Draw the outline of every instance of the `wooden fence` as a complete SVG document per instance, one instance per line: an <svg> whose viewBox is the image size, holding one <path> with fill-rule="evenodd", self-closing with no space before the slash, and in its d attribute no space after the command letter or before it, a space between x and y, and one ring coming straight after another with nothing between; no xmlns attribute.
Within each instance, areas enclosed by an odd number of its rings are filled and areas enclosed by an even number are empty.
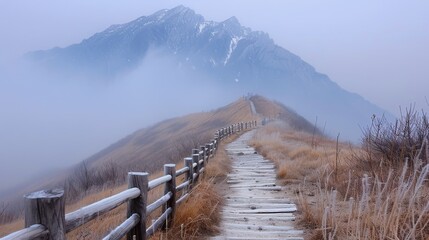
<svg viewBox="0 0 429 240"><path fill-rule="evenodd" d="M120 239L126 235L128 240L145 239L152 235L159 229L167 229L172 223L175 213L176 206L184 201L189 195L190 189L197 183L199 178L204 172L206 165L215 154L221 140L235 133L256 127L257 121L234 124L216 131L214 139L198 149L192 149L192 156L184 158L184 167L176 170L176 164L164 164L164 176L149 181L149 174L145 172L128 172L128 189L117 194L81 208L65 215L65 207L64 190L60 189L45 190L29 194L24 197L25 203L25 229L10 234L0 239L0 240L25 239L41 239L60 240L65 239L65 234L127 202L127 219L102 239ZM164 184L164 195L149 204L148 199L149 191ZM146 226L148 215L162 207L162 213L154 220L150 226ZM178 177L183 180L179 185L176 181Z"/></svg>

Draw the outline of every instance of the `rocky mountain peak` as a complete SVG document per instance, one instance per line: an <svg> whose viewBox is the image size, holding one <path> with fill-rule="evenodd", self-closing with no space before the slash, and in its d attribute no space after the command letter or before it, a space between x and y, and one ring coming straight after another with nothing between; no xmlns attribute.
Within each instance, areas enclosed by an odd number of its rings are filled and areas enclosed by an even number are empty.
<svg viewBox="0 0 429 240"><path fill-rule="evenodd" d="M309 64L296 55L276 44L267 33L252 30L242 26L235 16L220 22L208 21L191 9L181 5L172 9L161 10L149 16L144 16L125 24L113 25L104 31L96 34L78 44L63 48L59 48L31 53L32 59L55 69L67 70L67 74L79 73L101 75L103 79L115 79L120 80L124 73L135 70L148 55L149 49L157 49L177 63L178 68L204 75L229 89L234 89L243 93L253 92L271 96L277 96L287 104L309 119L325 117L327 123L338 123L336 127L343 129L344 135L355 136L360 134L360 129L348 130L351 122L358 122L362 127L373 113L383 114L382 110L368 102L358 95L350 93L342 89L325 75L318 72ZM340 113L343 117L340 122L337 117Z"/></svg>

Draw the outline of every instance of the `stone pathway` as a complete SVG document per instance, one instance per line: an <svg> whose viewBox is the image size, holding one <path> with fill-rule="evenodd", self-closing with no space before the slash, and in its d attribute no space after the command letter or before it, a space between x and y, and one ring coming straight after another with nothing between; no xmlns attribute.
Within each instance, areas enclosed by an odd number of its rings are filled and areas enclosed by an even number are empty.
<svg viewBox="0 0 429 240"><path fill-rule="evenodd" d="M282 187L276 185L276 173L274 164L255 152L255 149L251 147L247 144L252 137L256 130L252 130L242 135L235 141L227 145L227 151L232 161L232 170L227 179L229 190L225 197L225 205L222 211L221 234L210 239L216 240L225 239L275 239L302 240L303 231L294 229L294 222L295 218L293 213L296 211L296 205L291 202L282 195Z"/></svg>

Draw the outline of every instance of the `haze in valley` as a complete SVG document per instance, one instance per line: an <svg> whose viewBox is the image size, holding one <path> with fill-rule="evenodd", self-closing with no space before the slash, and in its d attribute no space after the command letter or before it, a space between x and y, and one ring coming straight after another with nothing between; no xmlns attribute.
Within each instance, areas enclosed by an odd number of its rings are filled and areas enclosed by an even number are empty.
<svg viewBox="0 0 429 240"><path fill-rule="evenodd" d="M70 166L86 158L110 144L138 129L163 119L197 111L206 111L234 100L237 96L233 93L229 94L219 85L200 80L207 77L194 72L182 71L165 71L165 69L174 69L172 60L152 51L153 59L142 63L141 67L128 74L120 81L107 82L82 79L57 79L58 76L21 64L21 56L31 51L63 47L78 43L113 24L125 23L165 8L169 9L181 4L191 8L209 20L220 21L236 16L242 25L268 33L277 44L298 55L348 91L355 92L372 102L394 114L399 116L399 106L406 107L413 103L419 109L429 110L426 98L429 87L429 29L428 3L421 1L361 1L354 3L339 1L275 1L251 2L242 0L206 2L196 1L159 1L153 2L131 1L112 2L96 1L83 1L61 2L49 0L33 2L4 0L0 2L0 27L2 34L0 41L0 162L0 192L41 173ZM172 78L180 80L181 84L170 83Z"/></svg>

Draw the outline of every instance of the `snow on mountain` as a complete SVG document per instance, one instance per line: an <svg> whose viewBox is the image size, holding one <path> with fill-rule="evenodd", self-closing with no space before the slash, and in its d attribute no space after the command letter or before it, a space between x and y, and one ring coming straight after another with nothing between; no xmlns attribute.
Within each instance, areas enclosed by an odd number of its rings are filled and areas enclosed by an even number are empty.
<svg viewBox="0 0 429 240"><path fill-rule="evenodd" d="M313 67L298 56L275 44L268 34L241 26L237 18L232 17L222 22L207 21L203 17L183 5L169 10L161 10L149 16L144 16L125 24L113 25L105 30L90 37L77 44L68 47L30 53L28 56L40 64L71 73L85 73L119 80L124 73L136 69L146 57L149 49L160 49L178 62L178 66L205 74L224 86L235 91L239 94L256 93L279 99L312 122L318 117L319 124L326 125L326 131L333 136L340 131L344 138L357 140L360 135L360 127L368 125L373 114L381 115L384 111L356 94L345 91L323 74L317 72Z"/></svg>

